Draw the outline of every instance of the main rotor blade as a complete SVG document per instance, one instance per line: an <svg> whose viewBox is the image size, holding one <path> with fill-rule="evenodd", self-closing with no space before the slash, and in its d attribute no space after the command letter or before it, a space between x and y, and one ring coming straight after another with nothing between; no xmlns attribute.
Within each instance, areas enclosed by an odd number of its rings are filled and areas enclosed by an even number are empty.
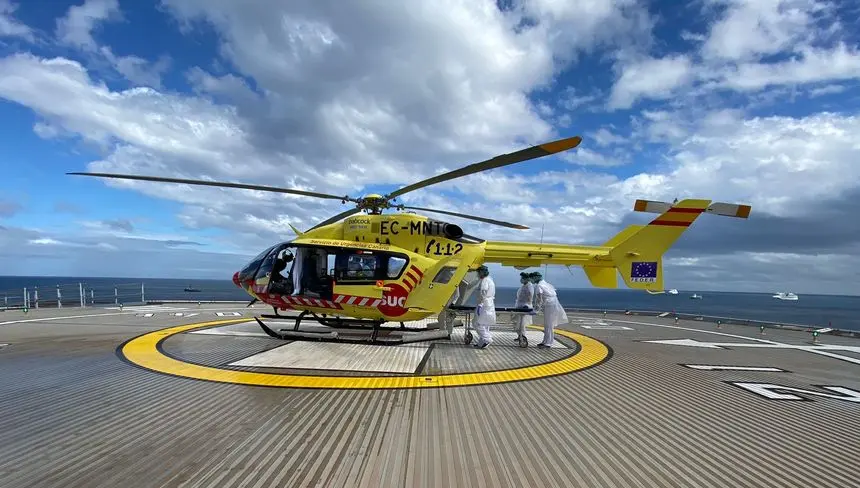
<svg viewBox="0 0 860 488"><path fill-rule="evenodd" d="M357 213L361 211L361 209L356 207L345 211L338 214L324 221L317 224L312 228L304 232L306 233L317 228L330 224L334 223L344 218Z"/></svg>
<svg viewBox="0 0 860 488"><path fill-rule="evenodd" d="M405 206L399 206L396 208L410 209L443 214L474 220L496 225L518 229L530 229L527 226L481 217L471 215L452 212L428 208Z"/></svg>
<svg viewBox="0 0 860 488"><path fill-rule="evenodd" d="M237 183L173 178L150 176L102 173L72 172L66 175L79 175L121 179L161 182L181 183L194 185L235 188L255 190L271 192L293 194L328 199L354 201L355 200L346 196L339 196L315 192L267 186Z"/></svg>
<svg viewBox="0 0 860 488"><path fill-rule="evenodd" d="M550 155L574 148L580 144L582 139L579 135L523 149L515 152L502 155L477 163L412 184L386 195L386 199L390 199L427 186L459 177L479 172Z"/></svg>

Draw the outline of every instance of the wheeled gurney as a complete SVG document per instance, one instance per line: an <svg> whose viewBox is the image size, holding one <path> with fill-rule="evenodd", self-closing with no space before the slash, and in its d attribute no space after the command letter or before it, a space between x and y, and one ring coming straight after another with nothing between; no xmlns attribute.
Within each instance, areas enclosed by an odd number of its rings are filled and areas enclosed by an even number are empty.
<svg viewBox="0 0 860 488"><path fill-rule="evenodd" d="M528 341L526 337L524 327L522 327L520 318L524 315L536 315L535 309L525 308L503 307L496 307L497 323L489 327L491 331L500 330L511 331L517 333L518 337L517 341L519 346L524 348L528 346ZM464 339L464 344L470 344L475 336L472 333L472 317L475 312L476 306L450 305L447 309L458 316L463 316L463 322L465 330Z"/></svg>

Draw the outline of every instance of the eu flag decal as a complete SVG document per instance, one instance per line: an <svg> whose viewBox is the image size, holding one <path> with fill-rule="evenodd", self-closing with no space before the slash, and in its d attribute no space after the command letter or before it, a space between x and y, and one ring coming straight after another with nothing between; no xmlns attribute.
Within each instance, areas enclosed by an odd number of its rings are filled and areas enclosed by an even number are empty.
<svg viewBox="0 0 860 488"><path fill-rule="evenodd" d="M651 283L656 282L657 274L657 262L633 262L631 270L631 282L644 283Z"/></svg>

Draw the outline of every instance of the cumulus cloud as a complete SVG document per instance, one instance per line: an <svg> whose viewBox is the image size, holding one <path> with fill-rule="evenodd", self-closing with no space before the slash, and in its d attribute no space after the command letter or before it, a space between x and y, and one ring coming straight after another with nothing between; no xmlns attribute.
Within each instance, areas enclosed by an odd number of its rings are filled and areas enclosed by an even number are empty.
<svg viewBox="0 0 860 488"><path fill-rule="evenodd" d="M55 33L57 40L61 43L82 50L95 65L106 64L134 85L161 88L161 78L170 66L170 57L162 56L153 62L135 55L116 55L111 47L102 45L96 39L94 33L102 24L125 21L118 0L86 0L83 4L70 6L65 16L57 19Z"/></svg>
<svg viewBox="0 0 860 488"><path fill-rule="evenodd" d="M0 37L19 38L32 42L35 38L34 34L31 28L18 21L13 17L19 5L10 1L12 0L0 0Z"/></svg>
<svg viewBox="0 0 860 488"><path fill-rule="evenodd" d="M377 3L165 0L166 9L186 30L213 29L219 41L221 70L209 63L180 68L192 92L164 89L129 53L125 76L142 84L128 89L105 83L97 70L81 60L21 53L0 58L0 97L32 109L40 118L34 129L43 137L75 136L104 151L89 163L88 170L239 181L353 195L412 182L478 160L571 133L570 123L588 121L583 146L560 157L551 169L522 166L475 175L403 196L404 203L486 216L529 225L531 230L518 231L450 218L483 238L600 244L630 223L643 223L654 216L631 213L633 200L696 197L753 205L751 221L703 216L668 255L667 275L682 287L702 289L702 282L769 288L796 255L810 278L829 283L837 266L858 249L860 229L854 226L860 177L856 136L860 121L854 113L815 110L767 115L721 94L777 93L772 88L801 83L820 96L851 90L857 77L856 49L844 40L828 3L803 0L705 2L717 20L701 32L684 35L695 43L692 52L659 52L651 36L655 20L642 5L630 0L590 3L592 7L550 0L515 1L501 11L493 1ZM117 259L129 251L165 262L168 270L207 268L221 278L271 243L293 237L288 224L305 229L345 208L339 202L251 191L108 180L104 184L179 203L177 218L186 231L150 232L131 220L87 218L79 235L7 227L3 232L7 243L31 242L26 254L75 244ZM58 23L60 39L122 67L112 49L96 40L98 24L123 18L113 2L90 0ZM560 74L589 57L610 53L612 87L560 87ZM631 115L629 128L589 120L607 107L615 115L644 107ZM584 284L580 271L561 283ZM22 257L7 250L2 267ZM187 235L214 229L226 231L198 238ZM733 270L741 266L750 271L741 279ZM515 283L512 269L498 275ZM176 67L165 61L159 74ZM832 27L814 34L824 21Z"/></svg>
<svg viewBox="0 0 860 488"><path fill-rule="evenodd" d="M675 89L688 83L693 77L691 60L686 56L682 55L655 59L651 58L630 63L624 66L621 74L614 86L608 104L609 108L628 108L641 97L645 95L652 99L668 98Z"/></svg>
<svg viewBox="0 0 860 488"><path fill-rule="evenodd" d="M721 18L710 27L710 32L702 47L703 57L725 60L752 60L759 59L763 56L781 52L799 44L811 42L816 34L816 17L830 9L833 4L811 0L786 0L772 1L738 0L712 0L710 5L724 8Z"/></svg>
<svg viewBox="0 0 860 488"><path fill-rule="evenodd" d="M714 90L723 89L750 95L766 89L856 79L860 76L860 53L838 14L840 4L824 0L776 0L763 2L751 0L710 0L703 3L705 15L714 15L716 19L703 34L685 33L684 38L695 41L698 49L692 53L674 53L663 57L637 56L621 56L616 69L618 73L607 106L611 109L627 109L639 102L677 97L699 99L713 98ZM844 13L846 20L857 12Z"/></svg>
<svg viewBox="0 0 860 488"><path fill-rule="evenodd" d="M66 16L57 20L56 33L57 38L61 41L74 46L90 50L96 50L97 44L93 37L92 32L101 22L108 20L117 20L122 18L117 0L87 0L81 5L74 5L69 8Z"/></svg>

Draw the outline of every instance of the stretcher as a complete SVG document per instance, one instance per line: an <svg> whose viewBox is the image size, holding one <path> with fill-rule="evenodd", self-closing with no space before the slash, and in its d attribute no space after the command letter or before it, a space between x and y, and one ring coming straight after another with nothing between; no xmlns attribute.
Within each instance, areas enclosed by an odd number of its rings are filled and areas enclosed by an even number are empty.
<svg viewBox="0 0 860 488"><path fill-rule="evenodd" d="M525 330L520 320L522 316L527 315L533 316L537 314L534 309L525 308L503 307L495 307L497 319L496 324L490 326L490 332L500 330L515 332L518 337L517 341L519 346L523 348L528 347L528 341L525 334ZM468 345L472 342L474 336L472 332L472 318L476 310L476 306L450 305L448 310L458 316L462 316L465 330L464 337L464 343Z"/></svg>

